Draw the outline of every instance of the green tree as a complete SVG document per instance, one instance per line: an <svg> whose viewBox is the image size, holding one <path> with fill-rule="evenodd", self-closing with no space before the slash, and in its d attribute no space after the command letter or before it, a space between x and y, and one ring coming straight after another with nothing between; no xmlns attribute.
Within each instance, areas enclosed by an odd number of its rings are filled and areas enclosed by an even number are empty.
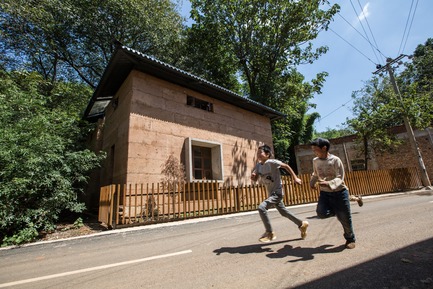
<svg viewBox="0 0 433 289"><path fill-rule="evenodd" d="M182 48L182 60L178 62L179 67L216 84L237 93L242 93L242 86L239 80L238 73L237 60L234 54L229 51L226 46L219 44L217 40L221 38L222 31L219 30L220 27L214 27L210 29L204 29L200 26L194 24L184 30L185 36L185 42Z"/></svg>
<svg viewBox="0 0 433 289"><path fill-rule="evenodd" d="M367 161L370 157L372 152L379 153L386 151L392 151L400 142L396 140L395 136L389 132L390 128L403 124L403 115L408 118L412 127L418 129L423 129L432 125L433 117L430 111L433 111L432 90L432 85L431 81L433 74L432 66L433 64L433 39L428 39L424 45L418 45L413 55L412 62L407 62L403 71L401 71L398 75L396 71L397 67L390 67L393 71L401 95L396 95L388 77L379 78L375 77L368 81L363 89L354 93L351 97L355 98L353 112L356 117L347 121L350 128L353 129L358 136L358 141L361 145L364 157L367 169Z"/></svg>
<svg viewBox="0 0 433 289"><path fill-rule="evenodd" d="M381 79L377 77L373 77L370 81L366 82L364 88L351 94L354 101L353 110L354 118L347 121L349 128L354 131L357 136L357 142L360 146L360 151L364 159L365 169L368 170L368 160L371 159L372 153L382 153L386 151L392 151L399 142L393 134L389 130L392 126L401 125L401 119L402 109L393 91L392 87L387 78Z"/></svg>
<svg viewBox="0 0 433 289"><path fill-rule="evenodd" d="M182 29L182 18L176 10L176 6L169 0L71 0L67 1L57 0L5 0L0 3L0 52L3 52L3 65L13 69L17 67L37 71L43 75L45 79L53 81L59 79L80 80L95 88L115 48L114 39L143 53L149 54L169 63L174 63L179 57L177 48L180 44L180 37Z"/></svg>
<svg viewBox="0 0 433 289"><path fill-rule="evenodd" d="M413 54L412 61L406 63L404 71L397 77L398 84L400 88L404 110L409 118L412 125L413 126L421 130L432 125L433 120L433 116L430 111L433 111L433 39L429 38L425 43L418 45Z"/></svg>
<svg viewBox="0 0 433 289"><path fill-rule="evenodd" d="M98 166L103 155L98 155L84 148L83 138L89 133L89 127L81 121L80 113L84 107L91 92L89 88L82 84L70 83L53 83L45 81L42 76L36 73L0 71L0 132L1 136L0 141L0 236L3 244L17 244L34 240L40 231L52 229L62 211L81 212L85 209L84 204L80 201L89 171Z"/></svg>
<svg viewBox="0 0 433 289"><path fill-rule="evenodd" d="M401 74L400 78L404 88L404 85L416 83L417 85L417 92L428 92L433 98L433 38L430 38L423 44L418 45L414 52L412 56L412 62L406 63L406 68Z"/></svg>
<svg viewBox="0 0 433 289"><path fill-rule="evenodd" d="M214 73L215 78L209 79L219 84L228 84L228 88L241 89L241 93L263 104L287 113L288 119L274 124L274 141L277 156L285 161L288 157L286 150L312 131L312 127L307 127L315 116L305 116L310 106L309 101L315 93L319 93L326 74L321 72L311 83L305 83L302 75L296 71L296 66L314 62L319 56L327 51L326 46L314 49L310 41L316 38L320 31L326 30L332 18L339 9L339 5L333 5L328 11L320 8L329 1L315 0L286 1L278 0L265 1L261 0L246 1L242 0L191 0L191 16L194 22L188 34L189 39L205 39L204 45L189 45L197 50L193 55L200 55L198 67L203 74L208 75L218 66L220 61L224 61L228 67L225 71L228 75ZM240 87L233 83L233 75L241 83Z"/></svg>
<svg viewBox="0 0 433 289"><path fill-rule="evenodd" d="M276 156L280 159L290 164L292 168L296 168L294 149L296 145L307 142L312 138L314 130L314 121L320 117L319 113L314 113L310 115L307 112L311 105L307 100L315 93L320 93L323 80L319 81L320 84L313 85L304 82L304 78L298 71L294 70L280 79L282 84L278 90L278 94L275 98L275 103L274 107L285 113L288 117L284 119L275 121L272 124L274 148ZM326 73L317 76L325 78Z"/></svg>
<svg viewBox="0 0 433 289"><path fill-rule="evenodd" d="M265 1L261 0L248 1L242 0L191 0L192 10L191 15L195 23L191 28L207 39L211 38L213 45L205 47L197 47L197 49L205 49L208 54L212 53L220 46L226 47L221 52L227 54L227 58L236 57L237 69L243 81L247 84L248 92L251 98L266 105L271 105L276 86L282 75L290 71L289 69L302 63L311 63L327 50L324 46L314 50L309 41L317 37L320 31L327 28L333 16L340 8L336 4L326 11L320 9L321 5L328 2L319 0L284 1L280 0Z"/></svg>
<svg viewBox="0 0 433 289"><path fill-rule="evenodd" d="M338 138L346 136L353 135L354 133L354 131L349 127L340 127L336 129L331 128L327 127L325 131L321 132L314 132L314 134L313 138L322 137L322 138L331 139Z"/></svg>

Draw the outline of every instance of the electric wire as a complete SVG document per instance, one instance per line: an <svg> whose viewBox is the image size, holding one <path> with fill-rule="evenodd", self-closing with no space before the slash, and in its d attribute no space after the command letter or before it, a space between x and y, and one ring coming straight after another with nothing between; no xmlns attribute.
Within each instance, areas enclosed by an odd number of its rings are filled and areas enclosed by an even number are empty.
<svg viewBox="0 0 433 289"><path fill-rule="evenodd" d="M418 4L418 0L416 2L414 10L413 8L413 12L412 14L412 9L414 2L414 0L412 0L411 6L409 11L408 16L405 27L400 45L398 52L398 56L399 55L404 52L404 50L408 40L410 31L414 20ZM408 27L409 20L410 20L410 24L409 29L407 29ZM403 44L404 41L404 46ZM405 38L406 36L406 40Z"/></svg>
<svg viewBox="0 0 433 289"><path fill-rule="evenodd" d="M414 11L410 25L408 31L404 46L403 45L402 53L405 49L405 47L407 43L409 37L410 31L414 20L416 9L417 11L418 1L419 0L417 0Z"/></svg>
<svg viewBox="0 0 433 289"><path fill-rule="evenodd" d="M376 58L378 64L380 61L374 49L373 45L370 40L368 34L365 29L361 19L360 18L352 1L353 0L350 0L351 5L356 16L358 20L367 39L368 39L368 43L369 43L372 50ZM363 14L363 10L361 6L361 8ZM364 13L364 18L366 18Z"/></svg>
<svg viewBox="0 0 433 289"><path fill-rule="evenodd" d="M335 34L349 45L357 51L367 59L375 65L377 65L377 63L376 63L372 60L366 55L353 45L341 36L336 32L330 28L328 28L329 30Z"/></svg>
<svg viewBox="0 0 433 289"><path fill-rule="evenodd" d="M366 20L367 25L370 32L374 41L374 45L370 40L366 31L361 21L351 0L350 2L365 34L365 36L361 33L348 21L339 13L338 14L341 18L369 43L377 60L380 64L380 61L375 51L376 49L380 55L385 58L387 57L378 49L378 46L371 29L366 16L359 1L358 2L363 14L363 16ZM327 28L332 32L363 56L367 59L372 63L377 66L377 64L366 55L348 41L341 36L336 32L330 28ZM402 41L400 45L399 52L402 45L403 47L403 52L408 39L409 32L411 28L414 18L416 8L418 4L418 0L416 0L415 8L412 17L410 24L407 35L405 32L403 35ZM353 100L354 99L350 99L350 100L341 105L323 117L320 117L320 121L335 113L336 111L340 109ZM405 31L409 22L410 15L407 21ZM411 11L412 11L413 0L412 0ZM407 39L403 40L405 35ZM328 3L329 7L331 5ZM404 41L404 46L403 42Z"/></svg>
<svg viewBox="0 0 433 289"><path fill-rule="evenodd" d="M368 39L357 29L345 18L339 13L336 13L355 31L365 40L371 45L372 45L369 39ZM354 47L353 45L352 45L341 36L337 34L337 33L333 31L329 28L327 28L333 32L343 40L351 46ZM376 46L375 48L379 54L386 58L386 57ZM376 65L377 63L372 62ZM365 56L362 52L361 54ZM331 5L329 4L328 4L329 6ZM367 57L366 57L367 59L369 58ZM371 61L370 58L369 60Z"/></svg>
<svg viewBox="0 0 433 289"><path fill-rule="evenodd" d="M410 18L414 2L414 0L412 0L411 3L411 4L408 15L406 21L404 30L400 44L398 52L399 55L401 51L401 50L404 40L408 26L408 25Z"/></svg>
<svg viewBox="0 0 433 289"><path fill-rule="evenodd" d="M364 12L364 9L363 9L361 4L359 0L357 1L359 6L362 10L363 15L369 30L375 45L375 48L379 51L378 47L380 46L377 43L371 28L367 17ZM384 62L385 62L383 58L382 60ZM373 46L372 47L373 49Z"/></svg>
<svg viewBox="0 0 433 289"><path fill-rule="evenodd" d="M347 105L345 104L349 104L348 103L353 101L353 99L350 99L350 100L343 104L338 107L323 117L319 117L321 118L319 120L321 121L327 117L334 113L341 108L345 106Z"/></svg>
<svg viewBox="0 0 433 289"><path fill-rule="evenodd" d="M353 29L363 38L368 42L370 41L360 32L346 19L339 13L337 14ZM385 56L376 46L375 48L381 55L385 57Z"/></svg>

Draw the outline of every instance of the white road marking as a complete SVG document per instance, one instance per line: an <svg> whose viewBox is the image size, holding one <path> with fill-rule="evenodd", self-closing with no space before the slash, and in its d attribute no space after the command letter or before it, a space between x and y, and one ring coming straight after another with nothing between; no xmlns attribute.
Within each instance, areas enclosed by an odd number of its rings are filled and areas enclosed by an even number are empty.
<svg viewBox="0 0 433 289"><path fill-rule="evenodd" d="M6 283L0 284L0 288L28 283L57 278L71 275L89 272L99 270L115 267L143 262L159 259L190 253L192 253L192 249L183 251L167 254L150 257L139 259L122 262L110 264L94 267L88 268L72 271L56 274L50 275L34 278L17 281Z"/></svg>

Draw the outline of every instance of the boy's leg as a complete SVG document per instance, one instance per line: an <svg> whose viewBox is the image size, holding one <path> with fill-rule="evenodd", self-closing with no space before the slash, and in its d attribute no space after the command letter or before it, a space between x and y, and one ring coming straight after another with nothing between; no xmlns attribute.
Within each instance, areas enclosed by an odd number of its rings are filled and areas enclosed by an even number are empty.
<svg viewBox="0 0 433 289"><path fill-rule="evenodd" d="M272 228L268 214L268 209L275 204L275 201L272 196L262 202L258 207L258 211L262 221L265 227L266 232L272 232Z"/></svg>
<svg viewBox="0 0 433 289"><path fill-rule="evenodd" d="M335 215L335 213L332 208L330 202L329 198L330 198L329 194L333 194L331 193L321 191L319 197L318 203L316 209L317 216L320 218L326 218L331 217Z"/></svg>
<svg viewBox="0 0 433 289"><path fill-rule="evenodd" d="M349 195L349 200L352 201L356 201L361 208L363 205L363 199L361 195L356 196L352 195Z"/></svg>
<svg viewBox="0 0 433 289"><path fill-rule="evenodd" d="M271 196L260 204L258 208L259 214L265 227L266 232L265 232L259 240L261 242L269 242L277 238L276 237L276 236L272 230L272 228L269 217L268 216L268 209L274 205L276 200L275 197Z"/></svg>
<svg viewBox="0 0 433 289"><path fill-rule="evenodd" d="M301 232L301 239L305 239L307 235L307 229L309 225L309 223L298 218L287 209L284 204L281 197L280 201L276 204L276 207L280 214L285 217L289 219L296 224Z"/></svg>
<svg viewBox="0 0 433 289"><path fill-rule="evenodd" d="M349 192L346 190L337 193L334 204L337 217L343 227L344 233L344 237L347 243L355 242L355 236L352 223L352 219L350 205Z"/></svg>
<svg viewBox="0 0 433 289"><path fill-rule="evenodd" d="M297 225L298 227L302 225L302 220L298 218L287 209L284 204L282 200L276 204L276 209L278 210L281 215L289 219Z"/></svg>

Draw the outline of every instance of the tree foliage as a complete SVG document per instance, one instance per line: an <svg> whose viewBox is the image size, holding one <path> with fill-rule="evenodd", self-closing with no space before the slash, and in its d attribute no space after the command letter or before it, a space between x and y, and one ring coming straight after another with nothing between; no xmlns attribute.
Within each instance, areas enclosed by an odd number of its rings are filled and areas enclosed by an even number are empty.
<svg viewBox="0 0 433 289"><path fill-rule="evenodd" d="M365 168L368 169L368 161L371 157L373 152L378 153L386 151L391 151L398 143L394 135L390 133L389 128L401 124L400 117L402 113L401 108L393 92L392 87L387 79L382 80L377 77L373 77L370 81L366 82L364 87L360 90L353 93L352 97L354 100L353 110L354 118L347 121L349 128L353 130L357 136L357 143L360 144L360 151L364 160Z"/></svg>
<svg viewBox="0 0 433 289"><path fill-rule="evenodd" d="M374 77L368 81L363 89L354 93L352 97L354 98L354 106L353 111L355 118L348 120L349 127L354 130L358 136L358 141L361 145L366 165L367 161L370 157L372 152L378 153L391 150L399 144L394 135L390 133L390 128L403 124L403 116L407 117L412 127L422 129L431 126L433 119L431 112L433 110L431 77L433 76L433 70L430 68L433 63L433 39L428 39L425 45L420 45L415 49L413 61L406 63L405 69L399 74L396 73L396 67L390 67L395 75L397 85L400 93L396 94L388 77Z"/></svg>
<svg viewBox="0 0 433 289"><path fill-rule="evenodd" d="M320 9L321 5L328 2L316 0L287 1L277 0L268 1L258 0L251 1L239 0L215 0L209 1L191 0L192 9L191 16L195 22L190 29L194 36L198 35L212 44L205 47L195 47L203 50L204 54L216 51L221 51L220 55L225 55L224 59L236 60L236 69L243 81L247 84L248 94L251 98L266 105L271 105L275 90L282 75L289 72L291 68L303 63L311 63L328 49L324 47L320 47L314 50L310 41L316 38L319 32L327 28L333 16L340 8L336 4L326 11ZM225 49L219 50L219 46Z"/></svg>
<svg viewBox="0 0 433 289"><path fill-rule="evenodd" d="M412 124L415 128L423 129L432 125L433 120L433 116L431 113L433 110L433 38L429 38L425 43L418 45L413 54L412 62L407 62L404 70L399 76L397 80L400 88L404 109Z"/></svg>
<svg viewBox="0 0 433 289"><path fill-rule="evenodd" d="M319 137L329 139L338 138L354 134L354 131L349 127L340 127L335 129L327 127L326 131L320 132L314 132L314 134L313 139Z"/></svg>
<svg viewBox="0 0 433 289"><path fill-rule="evenodd" d="M319 93L326 73L317 75L322 78L317 85L304 82L304 78L298 71L294 70L281 78L281 84L279 89L275 98L275 104L271 106L288 115L287 118L275 121L272 124L274 148L276 156L283 161L288 163L294 168L296 168L294 149L297 144L308 142L312 138L314 130L313 127L314 121L321 116L316 112L308 116L307 112L311 105L308 100L312 97L314 93Z"/></svg>
<svg viewBox="0 0 433 289"><path fill-rule="evenodd" d="M296 66L314 62L319 56L327 51L326 46L314 49L310 41L316 38L319 32L326 29L335 14L339 9L338 5L330 6L330 10L321 10L322 5L329 2L318 0L312 1L308 0L292 1L273 0L269 1L257 0L250 1L240 0L191 0L191 17L195 22L188 32L188 41L202 39L195 47L194 55L199 55L198 73L212 76L210 80L241 92L254 100L288 114L288 119L274 124L274 140L276 155L285 161L288 157L286 150L312 131L312 128L307 126L315 116L306 116L313 94L320 92L326 73L321 73L310 83L305 83L302 75L296 71ZM226 66L223 73L210 74L214 67L219 66L222 61ZM235 79L240 80L240 86L236 84Z"/></svg>
<svg viewBox="0 0 433 289"><path fill-rule="evenodd" d="M4 244L17 244L34 239L40 231L52 229L61 211L80 212L85 209L84 204L80 201L89 171L97 166L103 155L98 156L84 148L84 139L90 128L80 121L80 114L91 92L88 87L74 83L53 83L45 81L42 76L36 73L0 71L0 136L0 207L0 236Z"/></svg>
<svg viewBox="0 0 433 289"><path fill-rule="evenodd" d="M42 0L5 0L0 3L0 51L4 54L3 66L24 68L41 73L45 79L53 80L60 79L80 80L95 88L115 48L114 39L141 52L154 56L166 62L172 63L179 58L178 49L182 28L182 18L175 9L175 5L169 0Z"/></svg>
<svg viewBox="0 0 433 289"><path fill-rule="evenodd" d="M428 38L424 44L418 45L414 52L412 56L412 62L407 63L405 71L401 75L402 86L417 83L417 92L428 92L433 99L433 38Z"/></svg>

